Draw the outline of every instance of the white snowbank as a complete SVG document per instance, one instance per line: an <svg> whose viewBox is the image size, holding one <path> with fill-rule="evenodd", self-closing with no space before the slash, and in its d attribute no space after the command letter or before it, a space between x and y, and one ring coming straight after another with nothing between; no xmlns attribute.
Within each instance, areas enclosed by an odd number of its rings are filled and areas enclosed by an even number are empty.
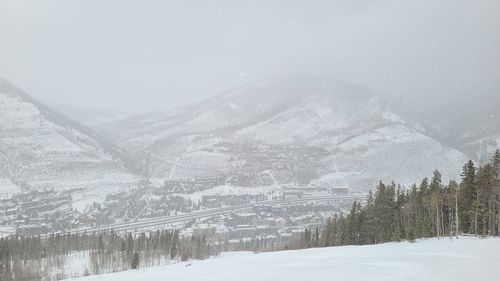
<svg viewBox="0 0 500 281"><path fill-rule="evenodd" d="M192 261L161 267L124 272L83 278L78 280L125 281L139 280L158 281L162 280L195 281L236 280L240 281L273 280L299 281L308 280L351 280L355 281L364 280L374 281L379 280L424 280L428 281L437 280L450 280L454 281L467 280L497 280L500 275L500 239L481 239L461 237L459 240L443 239L422 240L415 243L404 242L365 246L352 246L291 251L256 254L245 252L224 254L219 258L215 258L204 261Z"/></svg>

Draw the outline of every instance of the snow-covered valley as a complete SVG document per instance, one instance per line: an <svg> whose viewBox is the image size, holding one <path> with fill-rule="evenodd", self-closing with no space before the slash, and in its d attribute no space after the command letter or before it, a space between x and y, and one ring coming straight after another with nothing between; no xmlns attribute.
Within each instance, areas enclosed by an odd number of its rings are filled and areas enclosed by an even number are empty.
<svg viewBox="0 0 500 281"><path fill-rule="evenodd" d="M500 239L496 238L483 239L468 237L461 237L457 240L451 238L419 240L415 243L399 242L365 246L349 246L253 254L249 252L226 253L221 256L202 261L189 261L167 266L148 268L98 276L76 279L80 281L126 281L139 280L160 281L165 280L188 281L212 281L235 280L241 281L272 280L300 281L307 280L374 280L388 281L393 280L459 281L480 280L496 280L500 274Z"/></svg>
<svg viewBox="0 0 500 281"><path fill-rule="evenodd" d="M462 166L470 157L442 141L443 130L417 109L381 95L369 87L318 76L285 76L258 82L228 90L219 95L196 104L165 112L131 116L109 112L81 112L69 109L73 117L92 128L86 127L40 103L6 80L0 80L0 198L7 199L0 206L8 230L19 228L16 218L20 215L31 219L22 222L23 231L33 234L57 229L65 231L81 227L95 227L167 215L173 212L181 212L297 196L363 193L372 190L379 181L394 182L407 187L432 175L433 169L439 169L444 182L458 179ZM56 223L51 218L55 212L61 214Z"/></svg>
<svg viewBox="0 0 500 281"><path fill-rule="evenodd" d="M321 1L174 1L0 1L0 281L310 281L500 281L500 46L500 0Z"/></svg>

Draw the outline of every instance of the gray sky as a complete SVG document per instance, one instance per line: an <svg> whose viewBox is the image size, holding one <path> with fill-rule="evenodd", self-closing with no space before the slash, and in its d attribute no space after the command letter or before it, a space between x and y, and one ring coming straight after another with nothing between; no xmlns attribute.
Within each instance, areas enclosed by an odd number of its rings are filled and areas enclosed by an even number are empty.
<svg viewBox="0 0 500 281"><path fill-rule="evenodd" d="M44 1L0 0L0 75L28 91L32 96L50 104L67 104L96 109L111 109L129 112L143 112L167 109L207 98L228 88L277 75L290 74L320 74L376 87L380 93L406 98L436 113L445 107L447 114L472 104L478 108L478 114L491 115L500 109L500 0L354 0L294 1L290 0L236 1L139 1L117 0Z"/></svg>

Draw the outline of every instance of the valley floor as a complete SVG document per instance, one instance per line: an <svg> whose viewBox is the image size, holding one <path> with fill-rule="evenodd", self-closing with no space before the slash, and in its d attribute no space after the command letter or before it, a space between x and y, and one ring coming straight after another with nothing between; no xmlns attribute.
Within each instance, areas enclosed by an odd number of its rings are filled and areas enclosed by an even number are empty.
<svg viewBox="0 0 500 281"><path fill-rule="evenodd" d="M312 249L255 254L249 252L227 253L219 257L203 261L190 261L167 266L82 278L78 281L128 281L139 280L158 281L163 280L174 281L219 281L234 280L240 281L273 280L299 281L310 280L368 280L372 281L381 280L451 280L455 281L466 280L497 280L500 275L500 239L491 238L483 239L461 236L458 240L450 238L419 240L415 243L402 242L363 246L350 246Z"/></svg>

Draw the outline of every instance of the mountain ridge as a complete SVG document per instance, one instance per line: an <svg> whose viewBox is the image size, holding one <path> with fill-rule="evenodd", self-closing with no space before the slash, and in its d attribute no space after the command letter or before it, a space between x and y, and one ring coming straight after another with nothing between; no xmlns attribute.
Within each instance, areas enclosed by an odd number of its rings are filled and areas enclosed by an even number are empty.
<svg viewBox="0 0 500 281"><path fill-rule="evenodd" d="M442 142L447 133L423 113L399 100L387 99L369 87L318 76L282 76L234 88L201 102L165 112L140 115L96 127L97 133L73 120L48 108L5 80L0 80L0 94L9 95L34 106L43 120L61 125L67 129L58 131L84 142L90 142L90 147L99 147L103 152L97 158L110 157L111 166L123 166L119 170L133 177L143 177L161 180L223 177L230 184L250 187L275 184L347 186L354 190L367 191L379 180L399 182L404 185L409 185L430 174L434 168L442 170L444 179L457 179L461 166L469 157ZM2 153L3 170L0 175L17 169L8 168L8 154ZM74 130L85 137L76 137L70 130ZM43 125L32 125L39 129Z"/></svg>
<svg viewBox="0 0 500 281"><path fill-rule="evenodd" d="M58 191L71 190L81 190L80 194L75 196L76 201L84 201L92 199L96 201L103 200L106 194L111 191L134 186L138 179L125 168L122 155L118 148L89 129L42 104L11 83L4 79L0 79L0 142L1 158L0 164L4 181L13 183L16 188L15 193L33 190L54 190Z"/></svg>
<svg viewBox="0 0 500 281"><path fill-rule="evenodd" d="M419 113L406 108L401 102L387 99L369 87L317 76L288 76L262 81L231 89L205 101L164 113L140 116L112 124L113 133L105 135L132 153L146 177L175 178L176 172L180 178L206 176L211 175L198 171L201 165L211 171L232 171L236 174L250 174L256 178L267 178L266 185L272 181L262 172L270 170L277 174L286 174L280 183L287 184L298 181L304 184L332 173L332 159L336 159L335 166L348 170L339 173L364 173L363 169L374 170L368 173L381 173L354 159L360 157L370 158L373 154L384 157L381 153L391 154L391 148L396 148L403 153L411 153L420 166L414 167L403 158L397 160L407 163L406 167L415 168L420 172L412 178L419 179L433 172L427 168L423 171L424 160L418 159L425 148L438 157L430 161L434 169L443 165L447 177L454 169L458 175L462 164L469 158L462 153L444 145L436 139L444 134L443 130L426 118L420 117ZM262 158L258 159L245 149L259 149L264 146ZM322 150L323 155L317 155L303 163L297 163L299 158L318 153L314 150ZM354 185L364 189L375 181L359 180ZM312 174L301 180L291 174L304 172ZM403 170L393 179L404 178ZM393 180L388 175L384 175L384 180ZM398 170L397 165L386 168ZM410 184L412 180L405 180L403 184ZM306 164L316 167L311 170ZM375 165L373 158L369 166ZM185 171L178 171L182 165ZM457 165L449 165L448 160Z"/></svg>

